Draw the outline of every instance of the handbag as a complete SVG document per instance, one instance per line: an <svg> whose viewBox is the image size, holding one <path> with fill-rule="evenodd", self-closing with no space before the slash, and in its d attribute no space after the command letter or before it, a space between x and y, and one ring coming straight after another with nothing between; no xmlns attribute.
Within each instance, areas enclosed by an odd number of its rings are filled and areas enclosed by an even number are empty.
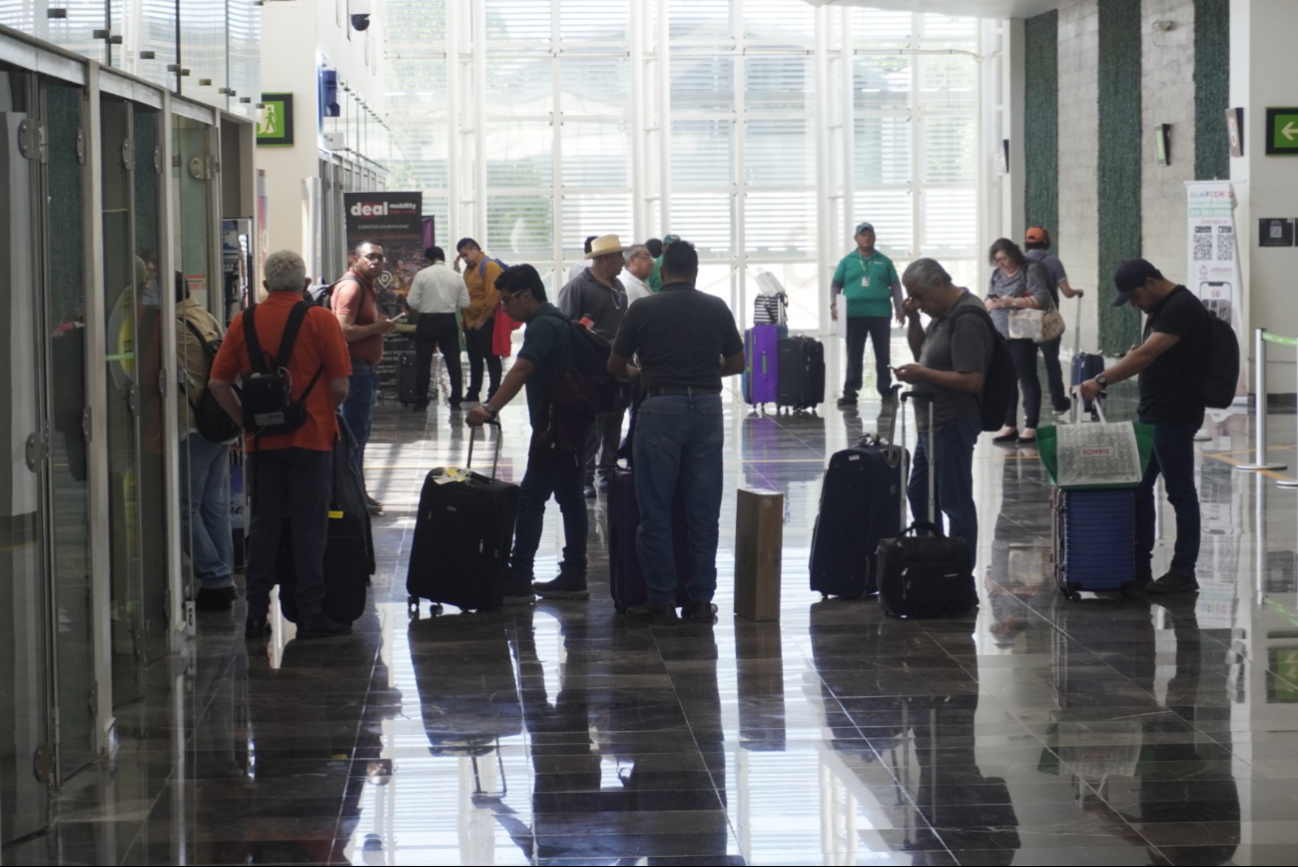
<svg viewBox="0 0 1298 867"><path fill-rule="evenodd" d="M492 340L492 354L499 357L509 357L512 353L512 332L519 327L520 323L515 322L505 311L502 303L495 312Z"/></svg>

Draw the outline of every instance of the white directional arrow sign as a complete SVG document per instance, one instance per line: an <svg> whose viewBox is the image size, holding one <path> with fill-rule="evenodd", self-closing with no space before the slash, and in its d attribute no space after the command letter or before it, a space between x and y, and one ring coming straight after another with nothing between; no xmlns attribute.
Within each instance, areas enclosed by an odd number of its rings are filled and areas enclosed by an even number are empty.
<svg viewBox="0 0 1298 867"><path fill-rule="evenodd" d="M1298 135L1298 127L1290 120L1281 131L1288 141L1293 141Z"/></svg>

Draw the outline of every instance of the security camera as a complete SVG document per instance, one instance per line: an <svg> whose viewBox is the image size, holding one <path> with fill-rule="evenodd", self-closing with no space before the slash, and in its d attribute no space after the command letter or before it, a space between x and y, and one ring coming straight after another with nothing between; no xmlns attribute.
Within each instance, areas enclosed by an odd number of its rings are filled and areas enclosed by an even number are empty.
<svg viewBox="0 0 1298 867"><path fill-rule="evenodd" d="M352 14L351 19L352 28L358 31L366 31L370 25L370 14Z"/></svg>
<svg viewBox="0 0 1298 867"><path fill-rule="evenodd" d="M353 29L359 31L363 31L367 30L370 24L370 14L372 10L372 0L351 0L349 7L350 18Z"/></svg>

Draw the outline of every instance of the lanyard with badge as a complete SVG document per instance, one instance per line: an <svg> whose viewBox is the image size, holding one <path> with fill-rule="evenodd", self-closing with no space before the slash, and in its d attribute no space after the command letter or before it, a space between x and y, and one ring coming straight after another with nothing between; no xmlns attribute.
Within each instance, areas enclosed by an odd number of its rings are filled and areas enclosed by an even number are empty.
<svg viewBox="0 0 1298 867"><path fill-rule="evenodd" d="M877 251L873 252L868 259L862 259L858 249L855 254L862 267L863 275L861 279L861 285L863 289L868 289L870 285L869 268L870 264L874 261L877 256Z"/></svg>

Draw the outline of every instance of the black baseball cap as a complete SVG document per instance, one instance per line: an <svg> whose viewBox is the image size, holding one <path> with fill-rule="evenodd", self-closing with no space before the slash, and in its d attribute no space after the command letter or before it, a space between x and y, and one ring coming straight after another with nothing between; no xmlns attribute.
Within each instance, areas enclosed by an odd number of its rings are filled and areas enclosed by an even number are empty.
<svg viewBox="0 0 1298 867"><path fill-rule="evenodd" d="M1147 261L1141 258L1127 260L1120 264L1114 274L1113 279L1118 292L1112 303L1112 307L1121 307L1129 301L1134 291L1145 284L1148 279L1165 279L1160 271Z"/></svg>

